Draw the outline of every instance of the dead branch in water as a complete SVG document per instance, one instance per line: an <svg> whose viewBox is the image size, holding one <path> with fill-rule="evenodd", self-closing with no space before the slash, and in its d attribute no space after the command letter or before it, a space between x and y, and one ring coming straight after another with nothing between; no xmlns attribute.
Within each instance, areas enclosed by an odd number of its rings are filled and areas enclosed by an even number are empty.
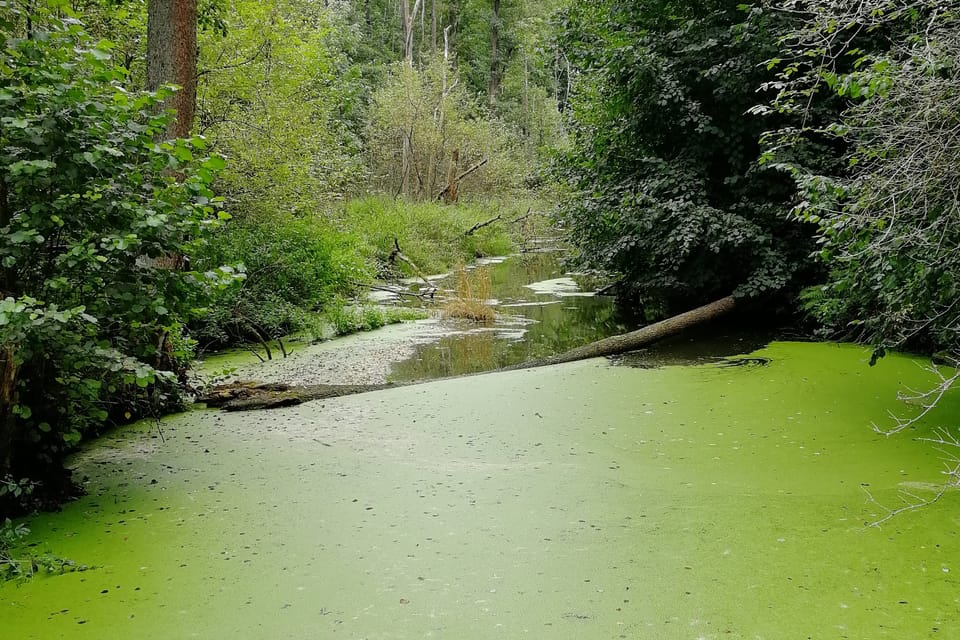
<svg viewBox="0 0 960 640"><path fill-rule="evenodd" d="M405 263L413 270L414 274L422 280L430 292L431 298L436 288L426 277L416 264L403 254L397 238L394 238L394 249L389 256L389 260L393 265L398 261Z"/></svg>
<svg viewBox="0 0 960 640"><path fill-rule="evenodd" d="M398 289L382 285L358 283L359 282L351 282L352 286L367 288L371 290L390 293L399 297L404 296L415 298L424 302L433 298L437 288L432 289L425 293L415 292L404 289Z"/></svg>

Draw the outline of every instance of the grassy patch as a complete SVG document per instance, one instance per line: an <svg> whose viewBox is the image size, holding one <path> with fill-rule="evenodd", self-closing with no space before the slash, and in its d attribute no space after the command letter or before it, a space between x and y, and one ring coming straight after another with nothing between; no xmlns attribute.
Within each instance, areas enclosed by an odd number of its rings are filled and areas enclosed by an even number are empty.
<svg viewBox="0 0 960 640"><path fill-rule="evenodd" d="M397 239L404 254L425 273L430 274L448 271L458 262L465 262L478 257L509 254L518 246L521 224L509 224L523 215L532 204L519 200L508 203L494 201L479 203L461 203L453 207L437 203L417 203L383 197L367 197L348 202L339 213L341 228L350 229L364 247L364 251L369 257L385 263ZM501 215L501 220L480 229L471 236L464 235L475 225L489 220Z"/></svg>
<svg viewBox="0 0 960 640"><path fill-rule="evenodd" d="M368 331L380 328L387 325L422 319L429 317L429 313L423 310L395 307L379 307L374 305L352 306L345 304L342 299L338 299L325 310L323 316L332 328L335 335L345 335L361 331Z"/></svg>
<svg viewBox="0 0 960 640"><path fill-rule="evenodd" d="M448 302L444 309L444 316L471 320L485 324L491 324L495 318L494 310L487 302L491 296L491 281L489 272L486 267L480 267L470 271L466 270L463 265L459 264L456 271L456 297Z"/></svg>

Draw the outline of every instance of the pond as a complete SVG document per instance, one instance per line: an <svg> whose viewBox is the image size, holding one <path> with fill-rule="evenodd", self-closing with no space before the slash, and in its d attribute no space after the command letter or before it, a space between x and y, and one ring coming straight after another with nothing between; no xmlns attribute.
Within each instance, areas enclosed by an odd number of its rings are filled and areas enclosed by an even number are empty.
<svg viewBox="0 0 960 640"><path fill-rule="evenodd" d="M117 430L82 453L74 462L91 495L32 521L34 552L49 551L92 566L88 571L0 585L0 618L6 638L275 638L456 639L529 638L573 639L830 638L950 638L960 624L960 496L949 490L939 502L872 527L906 492L929 500L942 482L942 452L921 439L960 421L960 403L951 397L908 432L889 438L874 433L870 423L886 424L888 412L918 411L895 400L898 389L927 387L934 379L917 360L893 354L871 368L864 349L828 344L772 343L743 366L668 366L654 369L614 366L604 360L447 380L247 415L197 411L167 418L160 427L146 422Z"/></svg>

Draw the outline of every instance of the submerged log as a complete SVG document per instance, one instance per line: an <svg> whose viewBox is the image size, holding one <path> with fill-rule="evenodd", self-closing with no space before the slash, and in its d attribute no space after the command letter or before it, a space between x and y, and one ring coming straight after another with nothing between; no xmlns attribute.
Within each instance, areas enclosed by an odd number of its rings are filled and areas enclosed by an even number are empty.
<svg viewBox="0 0 960 640"><path fill-rule="evenodd" d="M735 309L736 301L731 295L717 301L628 333L610 337L576 348L556 356L530 361L503 368L496 371L518 370L565 363L599 357L610 356L636 350L677 334L686 329L712 320ZM405 383L360 385L325 385L291 386L280 384L262 384L243 382L215 387L197 400L212 406L218 406L228 411L242 411L283 407L297 405L308 401L356 394L431 381L426 380Z"/></svg>
<svg viewBox="0 0 960 640"><path fill-rule="evenodd" d="M213 387L197 398L198 402L205 403L209 407L219 407L227 411L244 411L258 409L278 408L297 405L308 401L362 393L384 389L395 385L383 384L361 385L329 385L321 384L315 385L295 386L279 383L260 384L242 381Z"/></svg>

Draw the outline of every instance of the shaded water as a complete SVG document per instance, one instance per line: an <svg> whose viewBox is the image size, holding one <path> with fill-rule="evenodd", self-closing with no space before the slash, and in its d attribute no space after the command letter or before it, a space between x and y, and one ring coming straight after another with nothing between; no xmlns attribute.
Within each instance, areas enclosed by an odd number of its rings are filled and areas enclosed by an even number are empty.
<svg viewBox="0 0 960 640"><path fill-rule="evenodd" d="M389 379L393 381L421 380L490 370L560 353L581 345L629 330L633 326L617 315L612 298L592 295L595 283L585 276L566 274L556 253L530 253L513 256L504 261L487 265L498 319L494 326L484 327L467 322L454 323L458 331L429 344L420 345L414 356L393 366ZM565 282L548 284L567 275ZM545 288L528 286L548 282ZM441 281L440 286L453 286L450 282Z"/></svg>
<svg viewBox="0 0 960 640"><path fill-rule="evenodd" d="M600 360L430 383L269 412L234 414L198 411L164 420L165 443L149 423L120 429L78 457L78 474L87 476L91 495L32 522L37 551L48 550L97 567L91 571L0 585L0 622L8 638L273 638L458 639L519 638L584 639L819 638L889 639L953 637L960 622L960 496L950 491L935 505L897 517L881 528L866 527L885 513L863 490L885 505L898 506L901 489L928 497L940 481L940 453L920 439L936 427L960 422L960 404L952 397L912 431L893 438L878 437L868 426L891 410L908 411L894 397L905 385L920 388L932 382L917 360L894 355L869 368L864 349L824 344L777 343L752 355L767 366L627 368Z"/></svg>

